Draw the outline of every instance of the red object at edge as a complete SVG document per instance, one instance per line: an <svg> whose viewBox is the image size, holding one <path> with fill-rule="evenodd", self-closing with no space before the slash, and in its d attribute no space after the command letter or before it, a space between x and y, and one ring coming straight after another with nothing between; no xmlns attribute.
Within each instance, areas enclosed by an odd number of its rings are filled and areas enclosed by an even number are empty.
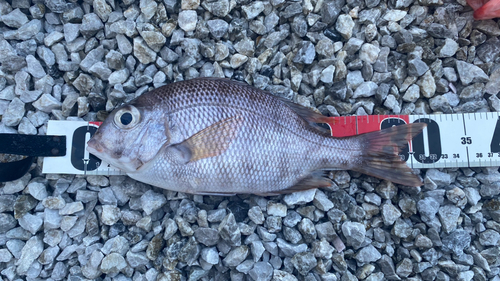
<svg viewBox="0 0 500 281"><path fill-rule="evenodd" d="M409 115L367 115L363 116L352 116L334 117L330 117L331 122L326 123L330 126L332 137L344 137L353 136L359 134L371 132L380 130L382 122L386 120L395 124L402 121L407 124L409 123Z"/></svg>

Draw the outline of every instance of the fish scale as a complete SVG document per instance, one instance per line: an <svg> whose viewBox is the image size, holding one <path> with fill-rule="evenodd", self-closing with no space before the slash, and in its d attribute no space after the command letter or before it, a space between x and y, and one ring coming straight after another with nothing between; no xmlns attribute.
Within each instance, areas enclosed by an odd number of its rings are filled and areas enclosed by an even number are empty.
<svg viewBox="0 0 500 281"><path fill-rule="evenodd" d="M264 193L270 188L284 189L293 184L297 176L297 171L301 171L300 175L304 176L310 173L311 167L316 166L319 158L315 157L308 161L304 161L303 156L313 145L304 140L318 138L316 133L309 132L310 136L305 136L308 131L303 125L303 120L289 121L290 117L297 119L287 108L280 108L277 100L271 99L266 96L260 101L261 108L250 102L250 95L245 91L247 86L238 84L217 92L216 88L193 87L181 91L173 88L174 95L190 97L185 93L199 89L195 94L196 99L190 103L175 96L172 100L187 105L176 108L173 103L170 123L181 130L181 139L183 140L216 122L234 116L242 116L245 121L231 147L222 155L175 167L173 173L182 175L181 181L190 184L195 178L207 183L196 190L189 190L189 185L181 188L192 192L203 193L223 193L227 191L229 186L238 193L252 188L257 193ZM172 178L165 168L166 158L157 160L157 167L153 169L155 181L152 185L158 185ZM294 125L303 130L303 134L292 134ZM265 110L272 111L272 119L262 112ZM247 158L245 154L261 155L255 158ZM194 118L190 116L202 116L205 118ZM239 91L242 95L234 95L234 93ZM158 96L166 94L158 92ZM279 109L274 112L273 108ZM277 163L272 165L268 163Z"/></svg>
<svg viewBox="0 0 500 281"><path fill-rule="evenodd" d="M422 183L397 156L397 151L424 127L420 124L408 125L356 137L334 138L311 124L315 122L323 122L323 116L308 109L273 96L266 92L241 83L223 79L200 78L175 83L156 89L115 110L101 126L88 144L89 150L105 161L123 170L134 179L166 189L197 194L226 194L249 193L268 195L283 193L330 185L329 180L321 176L322 169L352 169L369 174L415 185ZM120 118L128 113L125 123Z"/></svg>

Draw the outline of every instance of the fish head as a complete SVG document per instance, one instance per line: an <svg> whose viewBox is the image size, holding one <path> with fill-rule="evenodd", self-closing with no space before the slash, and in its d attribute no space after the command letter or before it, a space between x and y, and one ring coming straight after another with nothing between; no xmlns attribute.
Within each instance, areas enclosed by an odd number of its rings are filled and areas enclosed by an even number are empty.
<svg viewBox="0 0 500 281"><path fill-rule="evenodd" d="M155 157L161 148L168 140L165 132L163 110L155 109L151 106L142 106L136 103L132 102L114 110L102 124L87 144L88 151L104 161L128 173L134 173Z"/></svg>

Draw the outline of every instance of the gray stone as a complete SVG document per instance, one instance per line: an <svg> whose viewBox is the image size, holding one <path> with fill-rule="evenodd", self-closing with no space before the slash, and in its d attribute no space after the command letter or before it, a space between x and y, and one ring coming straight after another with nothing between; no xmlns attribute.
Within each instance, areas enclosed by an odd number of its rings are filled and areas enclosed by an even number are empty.
<svg viewBox="0 0 500 281"><path fill-rule="evenodd" d="M346 4L344 0L331 0L329 1L325 1L322 6L320 10L322 21L327 24L331 24L335 23L341 12L342 7Z"/></svg>
<svg viewBox="0 0 500 281"><path fill-rule="evenodd" d="M25 113L25 103L18 98L14 98L9 104L6 111L4 113L2 117L2 123L6 125L7 126L17 126L21 121L21 120Z"/></svg>
<svg viewBox="0 0 500 281"><path fill-rule="evenodd" d="M414 84L408 88L402 98L403 98L404 101L412 103L416 102L417 99L420 98L420 88L418 85Z"/></svg>
<svg viewBox="0 0 500 281"><path fill-rule="evenodd" d="M73 202L71 203L67 203L64 207L59 210L59 214L62 215L67 215L74 214L78 212L83 210L84 208L83 204L80 202Z"/></svg>
<svg viewBox="0 0 500 281"><path fill-rule="evenodd" d="M298 63L306 64L310 64L314 61L316 52L315 53L315 48L313 44L309 41L302 41L302 46L297 53L293 59L293 62Z"/></svg>
<svg viewBox="0 0 500 281"><path fill-rule="evenodd" d="M365 240L366 230L364 225L360 223L354 222L346 222L342 224L342 231L346 239L347 244L352 246L356 249L360 247L364 241Z"/></svg>
<svg viewBox="0 0 500 281"><path fill-rule="evenodd" d="M101 271L106 274L115 274L119 272L124 269L127 265L127 263L123 256L117 253L112 253L103 258L100 267Z"/></svg>
<svg viewBox="0 0 500 281"><path fill-rule="evenodd" d="M103 22L107 22L112 10L111 6L107 4L105 0L94 0L93 3L93 7L95 12Z"/></svg>
<svg viewBox="0 0 500 281"><path fill-rule="evenodd" d="M478 189L468 187L464 189L464 192L466 196L468 204L469 204L472 206L476 206L480 200L481 198L481 194L480 196Z"/></svg>
<svg viewBox="0 0 500 281"><path fill-rule="evenodd" d="M432 220L435 216L439 209L439 202L434 199L435 198L429 197L427 197L417 202L417 208L420 214L424 219L425 220Z"/></svg>
<svg viewBox="0 0 500 281"><path fill-rule="evenodd" d="M479 237L479 241L481 245L486 246L497 246L499 241L500 241L500 235L497 231L490 229L488 229L483 232L480 233Z"/></svg>
<svg viewBox="0 0 500 281"><path fill-rule="evenodd" d="M429 66L419 58L416 58L409 61L408 62L408 75L417 77L421 76L426 73L429 69Z"/></svg>
<svg viewBox="0 0 500 281"><path fill-rule="evenodd" d="M131 267L133 268L137 268L141 266L146 266L149 262L149 260L144 252L138 253L134 253L129 251L126 255L126 260Z"/></svg>
<svg viewBox="0 0 500 281"><path fill-rule="evenodd" d="M352 36L353 29L355 25L350 15L344 14L343 15L339 15L337 20L336 22L335 29L341 34L344 39L349 40Z"/></svg>
<svg viewBox="0 0 500 281"><path fill-rule="evenodd" d="M417 84L419 85L421 94L425 97L429 98L433 97L436 91L436 84L433 76L431 72L432 71L428 71L418 80Z"/></svg>
<svg viewBox="0 0 500 281"><path fill-rule="evenodd" d="M377 91L378 87L379 86L375 83L371 81L367 81L369 82L364 82L359 85L354 92L353 97L353 98L368 97L375 95Z"/></svg>
<svg viewBox="0 0 500 281"><path fill-rule="evenodd" d="M285 217L287 214L287 208L284 204L278 203L271 201L269 201L267 205L267 211L266 211L268 215L272 216Z"/></svg>
<svg viewBox="0 0 500 281"><path fill-rule="evenodd" d="M389 94L384 102L384 106L392 110L395 114L399 114L401 112L401 108L398 101L396 100L395 96Z"/></svg>
<svg viewBox="0 0 500 281"><path fill-rule="evenodd" d="M302 205L313 201L315 196L316 191L315 189L311 189L305 191L297 192L285 195L284 199L283 200L289 207L293 207L296 205Z"/></svg>
<svg viewBox="0 0 500 281"><path fill-rule="evenodd" d="M317 261L313 254L309 252L304 252L302 253L298 253L291 258L291 262L295 268L301 275L305 275L317 265Z"/></svg>
<svg viewBox="0 0 500 281"><path fill-rule="evenodd" d="M219 255L217 249L214 247L210 247L212 248L205 248L201 251L200 256L201 259L206 262L210 264L214 265L219 263Z"/></svg>
<svg viewBox="0 0 500 281"><path fill-rule="evenodd" d="M102 208L101 220L103 224L108 225L114 225L120 219L121 215L120 210L118 207L111 205L103 205Z"/></svg>
<svg viewBox="0 0 500 281"><path fill-rule="evenodd" d="M123 84L129 77L130 73L128 69L127 68L123 68L123 69L118 70L111 73L108 78L108 82L110 85Z"/></svg>
<svg viewBox="0 0 500 281"><path fill-rule="evenodd" d="M240 54L233 54L235 55L231 56L230 64L233 69L236 69L248 61L248 57L244 55Z"/></svg>
<svg viewBox="0 0 500 281"><path fill-rule="evenodd" d="M444 238L442 238L442 250L449 253L453 253L458 256L462 255L464 249L470 246L471 240L471 235L464 230L463 229L459 229L457 230L452 232L448 235L444 236Z"/></svg>
<svg viewBox="0 0 500 281"><path fill-rule="evenodd" d="M81 24L69 23L65 23L63 27L64 34L64 38L67 43L70 43L75 41L78 37L80 33Z"/></svg>
<svg viewBox="0 0 500 281"><path fill-rule="evenodd" d="M146 65L155 61L157 56L156 52L155 52L145 44L145 42L142 38L138 37L136 37L135 39L134 37L133 51L134 55L141 63ZM192 10L188 11L189 12Z"/></svg>
<svg viewBox="0 0 500 281"><path fill-rule="evenodd" d="M379 251L372 245L367 245L369 246L364 247L355 255L355 259L359 262L363 264L372 263L377 261L382 257Z"/></svg>
<svg viewBox="0 0 500 281"><path fill-rule="evenodd" d="M396 220L400 217L401 217L401 213L394 205L390 203L385 203L387 204L382 205L382 217L384 221L384 224L387 226L394 224Z"/></svg>
<svg viewBox="0 0 500 281"><path fill-rule="evenodd" d="M181 9L184 10L194 10L198 8L200 4L200 1L198 0L182 0L181 3Z"/></svg>
<svg viewBox="0 0 500 281"><path fill-rule="evenodd" d="M408 277L413 271L413 265L412 261L408 258L404 258L396 267L396 274L401 277L404 278Z"/></svg>
<svg viewBox="0 0 500 281"><path fill-rule="evenodd" d="M140 33L142 37L148 46L156 52L159 52L161 48L165 45L166 39L160 32L154 31L141 31Z"/></svg>
<svg viewBox="0 0 500 281"><path fill-rule="evenodd" d="M323 238L319 241L314 241L312 244L312 253L313 253L315 257L325 259L331 259L334 250L335 250L330 244L330 243Z"/></svg>
<svg viewBox="0 0 500 281"><path fill-rule="evenodd" d="M277 270L275 269L273 272L273 281L298 281L298 279L293 275L285 271Z"/></svg>
<svg viewBox="0 0 500 281"><path fill-rule="evenodd" d="M445 44L440 48L438 53L438 57L442 58L447 57L453 57L459 48L459 44L454 40L450 38L446 38L445 40Z"/></svg>
<svg viewBox="0 0 500 281"><path fill-rule="evenodd" d="M39 61L32 55L28 55L26 58L27 66L28 67L27 70L33 77L37 78L41 78L45 76L46 75L45 71Z"/></svg>
<svg viewBox="0 0 500 281"><path fill-rule="evenodd" d="M375 45L368 43L366 43L361 46L361 49L359 53L359 58L363 61L369 64L374 64L376 61L378 57L380 52L380 48Z"/></svg>
<svg viewBox="0 0 500 281"><path fill-rule="evenodd" d="M105 49L101 46L99 46L99 47L90 51L80 63L80 68L85 71L88 72L92 66L98 62L102 61L103 58L105 54Z"/></svg>
<svg viewBox="0 0 500 281"><path fill-rule="evenodd" d="M304 217L298 225L298 228L306 242L311 242L315 240L317 236L317 233L313 223L310 219Z"/></svg>
<svg viewBox="0 0 500 281"><path fill-rule="evenodd" d="M293 18L293 21L291 25L292 27L293 32L299 36L299 37L303 37L306 36L307 32L307 27L308 29L307 23L304 17L305 16L297 16ZM265 27L263 24L262 28L264 33L265 33Z"/></svg>
<svg viewBox="0 0 500 281"><path fill-rule="evenodd" d="M41 229L43 222L42 216L34 215L28 213L23 216L24 217L19 218L19 225L24 229L28 231L34 235Z"/></svg>
<svg viewBox="0 0 500 281"><path fill-rule="evenodd" d="M249 274L248 273L252 268L254 264L255 263L251 260L246 260L239 265L236 268L237 271L245 274Z"/></svg>
<svg viewBox="0 0 500 281"><path fill-rule="evenodd" d="M220 237L231 245L234 246L239 246L241 243L241 232L237 224L236 223L234 215L230 212L222 221L219 225L219 229L218 227Z"/></svg>
<svg viewBox="0 0 500 281"><path fill-rule="evenodd" d="M253 261L256 262L261 258L265 250L263 243L260 241L254 241L250 244L251 252L253 257Z"/></svg>
<svg viewBox="0 0 500 281"><path fill-rule="evenodd" d="M18 8L5 15L0 16L0 21L4 23L6 25L13 28L19 28L28 22L28 17L22 12L21 12L19 8Z"/></svg>
<svg viewBox="0 0 500 281"><path fill-rule="evenodd" d="M194 232L189 223L184 218L177 216L179 217L175 217L175 221L182 236L191 236L195 233Z"/></svg>
<svg viewBox="0 0 500 281"><path fill-rule="evenodd" d="M280 238L277 238L277 245L282 252L288 257L291 257L298 253L300 253L306 251L308 247L307 246L306 244L291 244Z"/></svg>
<svg viewBox="0 0 500 281"><path fill-rule="evenodd" d="M255 280L260 280L267 281L271 280L271 279L273 275L273 267L267 262L257 262L249 272L250 277L251 277Z"/></svg>
<svg viewBox="0 0 500 281"><path fill-rule="evenodd" d="M17 224L17 222L13 216L9 214L1 213L0 214L0 233L4 233L14 228Z"/></svg>
<svg viewBox="0 0 500 281"><path fill-rule="evenodd" d="M254 1L247 5L242 6L241 9L243 14L247 20L250 20L258 16L265 8L264 3L260 1Z"/></svg>
<svg viewBox="0 0 500 281"><path fill-rule="evenodd" d="M104 28L104 25L99 17L99 16L94 13L84 14L82 21L82 23L80 27L80 33L86 38L88 38L94 35L100 30Z"/></svg>
<svg viewBox="0 0 500 281"><path fill-rule="evenodd" d="M0 249L0 262L5 263L7 263L12 260L13 256L12 255L9 251L8 249Z"/></svg>
<svg viewBox="0 0 500 281"><path fill-rule="evenodd" d="M456 62L456 69L458 73L460 80L461 81L463 85L468 85L472 83L485 83L489 81L489 77L486 75L482 69L475 65L458 60Z"/></svg>
<svg viewBox="0 0 500 281"><path fill-rule="evenodd" d="M207 21L207 26L211 34L217 39L219 39L225 35L228 30L229 26L229 25L226 21L219 19L213 19L215 20L211 20Z"/></svg>
<svg viewBox="0 0 500 281"><path fill-rule="evenodd" d="M242 263L247 257L249 253L250 252L248 247L244 245L233 248L230 252L229 252L223 260L224 265L230 267L235 267Z"/></svg>
<svg viewBox="0 0 500 281"><path fill-rule="evenodd" d="M26 275L30 267L35 260L39 257L42 252L44 247L43 242L38 236L34 236L28 240L22 249L20 258L16 262L17 267L15 272L20 275Z"/></svg>
<svg viewBox="0 0 500 281"><path fill-rule="evenodd" d="M162 207L167 202L165 196L162 194L157 193L151 190L149 190L141 196L141 201L142 207L144 211L147 215L151 215L154 211Z"/></svg>
<svg viewBox="0 0 500 281"><path fill-rule="evenodd" d="M260 207L259 206L255 206L251 208L250 208L248 212L248 216L251 221L258 225L263 224L264 222L264 216ZM285 211L286 213L286 210Z"/></svg>
<svg viewBox="0 0 500 281"><path fill-rule="evenodd" d="M192 10L184 10L179 13L178 22L180 28L186 32L194 31L196 27L197 23L198 20L196 11Z"/></svg>
<svg viewBox="0 0 500 281"><path fill-rule="evenodd" d="M111 75L111 71L106 64L107 63L102 62L98 62L96 63L90 67L89 72L90 73L105 81L108 80L110 75Z"/></svg>
<svg viewBox="0 0 500 281"><path fill-rule="evenodd" d="M288 5L282 13L281 16L284 18L290 18L295 16L301 14L303 9L301 3L292 3Z"/></svg>
<svg viewBox="0 0 500 281"><path fill-rule="evenodd" d="M194 236L197 240L199 242L209 247L217 244L220 238L219 233L217 230L210 228L199 227L201 228L197 228L194 232Z"/></svg>

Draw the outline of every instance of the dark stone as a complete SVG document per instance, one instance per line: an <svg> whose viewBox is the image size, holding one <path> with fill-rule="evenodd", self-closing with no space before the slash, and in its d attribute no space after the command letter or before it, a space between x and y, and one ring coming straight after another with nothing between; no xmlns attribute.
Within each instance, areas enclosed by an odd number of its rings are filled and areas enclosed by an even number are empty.
<svg viewBox="0 0 500 281"><path fill-rule="evenodd" d="M38 203L38 201L30 195L22 195L20 196L19 196L14 204L14 216L17 220L18 219L22 217L27 213L34 208L35 208Z"/></svg>
<svg viewBox="0 0 500 281"><path fill-rule="evenodd" d="M321 16L322 20L324 23L329 24L335 23L340 13L342 8L345 4L345 0L332 0L324 2L324 3L321 10Z"/></svg>
<svg viewBox="0 0 500 281"><path fill-rule="evenodd" d="M442 249L444 252L453 253L458 256L463 254L463 250L468 247L470 246L471 240L471 235L464 230L463 229L459 229L459 230L454 231L448 235L443 238L442 241L443 244Z"/></svg>

